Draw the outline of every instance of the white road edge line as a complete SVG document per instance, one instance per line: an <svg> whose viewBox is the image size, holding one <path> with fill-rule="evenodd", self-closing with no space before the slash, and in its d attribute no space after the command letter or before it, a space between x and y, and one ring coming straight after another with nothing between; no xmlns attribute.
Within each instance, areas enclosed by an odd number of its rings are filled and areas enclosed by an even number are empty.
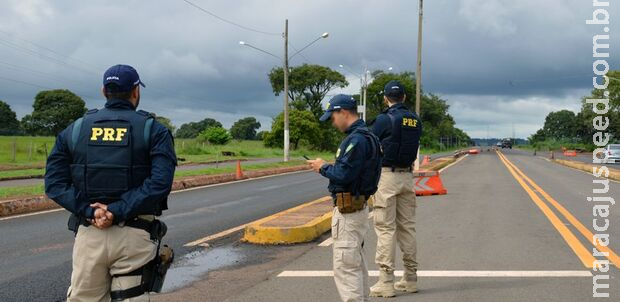
<svg viewBox="0 0 620 302"><path fill-rule="evenodd" d="M444 172L443 171L456 164L468 156L470 154L465 154L465 155L458 159L454 162L443 168L438 171L440 173Z"/></svg>
<svg viewBox="0 0 620 302"><path fill-rule="evenodd" d="M453 271L418 271L417 273L419 277L592 277L592 272L582 270L576 271L504 271L474 271L455 270ZM276 277L333 277L333 271L324 271L283 271ZM379 276L379 271L373 270L369 272L369 276L374 277ZM403 276L403 271L399 270L394 272L396 276Z"/></svg>
<svg viewBox="0 0 620 302"><path fill-rule="evenodd" d="M182 192L197 190L212 187L227 185L233 184L250 181L257 180L274 177L300 173L306 172L310 172L310 170L300 170L302 171L297 171L289 172L278 174L269 175L258 177L232 181L217 184L213 184L202 186L185 189L173 191L169 194L181 193Z"/></svg>
<svg viewBox="0 0 620 302"><path fill-rule="evenodd" d="M37 212L24 214L0 218L0 221L13 219L37 215L44 214L61 211L66 210L63 208L57 208L59 209L55 209Z"/></svg>
<svg viewBox="0 0 620 302"><path fill-rule="evenodd" d="M318 246L322 247L326 247L332 245L333 243L333 239L334 238L330 237L328 238L319 244Z"/></svg>
<svg viewBox="0 0 620 302"><path fill-rule="evenodd" d="M293 174L305 172L309 172L309 170L302 170L300 171L296 171L278 174L264 176L253 178L222 183L218 184L214 184L203 186L185 189L181 190L173 191L169 194L173 194L182 192L195 190L207 188L212 187L232 184L249 181L262 179L279 176L283 176ZM0 221L14 219L31 216L51 213L64 210L64 208L58 208L60 209L55 209L43 211L24 214L6 217L1 217ZM244 225L239 227L246 226Z"/></svg>

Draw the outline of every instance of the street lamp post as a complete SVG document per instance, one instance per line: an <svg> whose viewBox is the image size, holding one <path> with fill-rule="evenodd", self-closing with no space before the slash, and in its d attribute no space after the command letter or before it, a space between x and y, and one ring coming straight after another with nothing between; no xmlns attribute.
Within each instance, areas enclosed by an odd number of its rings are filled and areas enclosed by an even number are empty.
<svg viewBox="0 0 620 302"><path fill-rule="evenodd" d="M416 101L415 108L416 114L419 118L420 114L421 92L421 80L422 74L421 76L422 44L422 38L423 4L423 0L419 0L419 5L418 40L417 59L416 82ZM419 170L419 147L418 150L418 156L415 161L414 166L414 170Z"/></svg>
<svg viewBox="0 0 620 302"><path fill-rule="evenodd" d="M360 95L360 104L357 111L361 113L361 117L365 122L367 117L366 113L367 105L367 91L370 71L369 71L367 65L364 69L364 73L359 75L359 76L350 70L344 65L340 63L339 67L344 69L360 79L361 92ZM389 67L387 71L392 71L394 67Z"/></svg>
<svg viewBox="0 0 620 302"><path fill-rule="evenodd" d="M299 50L289 57L288 54L288 18L285 21L285 28L283 33L284 43L284 55L282 58L269 52L249 44L243 41L238 42L240 45L249 47L274 57L278 59L282 59L283 63L284 89L284 152L283 161L287 162L290 158L290 142L289 119L289 87L288 83L289 77L289 61L290 59L316 42L321 39L327 38L330 34L326 32Z"/></svg>
<svg viewBox="0 0 620 302"><path fill-rule="evenodd" d="M284 80L284 159L283 159L286 163L290 158L289 153L290 149L289 124L289 91L288 82L289 78L288 55L288 19L285 20L284 43L283 70Z"/></svg>

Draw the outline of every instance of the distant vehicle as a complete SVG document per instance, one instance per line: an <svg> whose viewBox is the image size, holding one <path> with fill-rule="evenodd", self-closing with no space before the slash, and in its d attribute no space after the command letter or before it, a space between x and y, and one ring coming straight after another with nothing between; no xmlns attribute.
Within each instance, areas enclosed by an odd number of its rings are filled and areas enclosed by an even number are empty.
<svg viewBox="0 0 620 302"><path fill-rule="evenodd" d="M604 149L607 154L607 163L620 163L620 144L610 144Z"/></svg>
<svg viewBox="0 0 620 302"><path fill-rule="evenodd" d="M497 142L496 145L496 147L501 148L502 146L502 142Z"/></svg>
<svg viewBox="0 0 620 302"><path fill-rule="evenodd" d="M501 147L502 149L507 148L512 149L512 140L510 139L505 139L501 141Z"/></svg>

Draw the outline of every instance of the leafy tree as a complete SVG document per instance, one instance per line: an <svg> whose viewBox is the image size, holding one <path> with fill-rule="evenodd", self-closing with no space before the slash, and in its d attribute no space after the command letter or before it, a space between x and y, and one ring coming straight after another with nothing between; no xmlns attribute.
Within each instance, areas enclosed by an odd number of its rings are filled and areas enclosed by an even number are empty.
<svg viewBox="0 0 620 302"><path fill-rule="evenodd" d="M415 78L413 73L409 72L404 72L399 74L393 73L386 73L380 70L372 73L373 77L372 82L368 85L367 92L367 101L366 108L368 119L369 121L373 119L386 108L383 99L383 90L385 85L392 80L398 80L404 86L406 93L406 98L404 103L412 112L415 108ZM421 109L421 113L425 111Z"/></svg>
<svg viewBox="0 0 620 302"><path fill-rule="evenodd" d="M558 140L568 139L572 139L576 137L577 131L577 122L575 113L569 110L563 110L555 112L551 112L546 116L544 125L542 130L545 136L548 137L554 138Z"/></svg>
<svg viewBox="0 0 620 302"><path fill-rule="evenodd" d="M210 143L218 145L223 145L229 142L232 138L230 134L229 134L227 130L221 127L209 127L200 133L198 138L202 141L207 141Z"/></svg>
<svg viewBox="0 0 620 302"><path fill-rule="evenodd" d="M233 124L230 130L230 133L234 139L243 140L253 140L256 136L256 132L261 126L260 122L259 122L253 117L247 117L239 120Z"/></svg>
<svg viewBox="0 0 620 302"><path fill-rule="evenodd" d="M20 131L20 124L16 117L16 113L11 109L10 105L0 100L0 135L17 135Z"/></svg>
<svg viewBox="0 0 620 302"><path fill-rule="evenodd" d="M528 139L530 142L531 143L541 142L546 140L547 138L547 136L543 129L542 128L538 130L537 131L537 132L531 135Z"/></svg>
<svg viewBox="0 0 620 302"><path fill-rule="evenodd" d="M307 144L310 146L317 146L321 138L317 135L321 130L318 120L315 117L310 111L303 110L292 110L289 112L290 122L289 127L290 141L293 149L297 149L302 142ZM263 141L267 147L273 147L282 148L284 139L283 135L284 127L284 121L283 113L281 113L273 120L271 132L265 133L263 136Z"/></svg>
<svg viewBox="0 0 620 302"><path fill-rule="evenodd" d="M163 116L156 116L156 120L159 122L171 131L171 133L174 133L175 129L175 127L172 123L170 119Z"/></svg>
<svg viewBox="0 0 620 302"><path fill-rule="evenodd" d="M197 122L192 122L181 125L177 131L175 136L178 138L196 138L202 132L208 128L213 127L223 127L221 123L211 118L206 118L201 121Z"/></svg>
<svg viewBox="0 0 620 302"><path fill-rule="evenodd" d="M262 141L265 135L269 133L269 131L261 131L257 133L255 139L256 140Z"/></svg>
<svg viewBox="0 0 620 302"><path fill-rule="evenodd" d="M22 120L22 124L27 133L31 135L56 135L65 128L72 122L86 113L85 103L81 98L68 90L49 90L40 92L36 95L32 114L25 116Z"/></svg>
<svg viewBox="0 0 620 302"><path fill-rule="evenodd" d="M449 106L446 101L433 94L422 94L420 106L420 118L423 124L423 134L420 140L422 146L430 148L441 148L440 140L443 141L446 139L452 143L461 142L465 145L471 141L470 137L460 129L456 128L454 119L448 112ZM386 83L392 80L398 80L404 86L406 94L404 105L412 111L415 111L415 78L414 73L408 72L398 73L386 73L382 71L376 71L372 73L373 79L367 89L367 113L369 124L371 124L378 114L385 110L387 107L383 99L383 90Z"/></svg>
<svg viewBox="0 0 620 302"><path fill-rule="evenodd" d="M293 67L289 74L289 96L291 100L291 107L297 110L309 110L314 114L315 118L319 118L323 110L321 103L329 91L337 87L343 88L349 85L344 76L340 73L324 66L305 64L301 66ZM284 91L284 79L283 70L280 66L271 70L269 77L273 91L277 96Z"/></svg>

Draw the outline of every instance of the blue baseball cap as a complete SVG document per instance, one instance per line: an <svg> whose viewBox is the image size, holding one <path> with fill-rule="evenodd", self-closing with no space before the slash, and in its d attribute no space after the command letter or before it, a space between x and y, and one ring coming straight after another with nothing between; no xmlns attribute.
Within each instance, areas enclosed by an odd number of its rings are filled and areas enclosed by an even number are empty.
<svg viewBox="0 0 620 302"><path fill-rule="evenodd" d="M115 87L112 92L128 92L132 90L135 86L140 85L145 88L145 84L141 81L137 72L134 68L128 65L119 65L121 64L110 67L104 74L103 79L103 84L106 89L109 89L108 84L115 84L118 88Z"/></svg>
<svg viewBox="0 0 620 302"><path fill-rule="evenodd" d="M331 118L332 112L337 111L341 109L353 109L357 107L355 99L350 95L342 94L338 94L330 99L327 105L325 113L320 117L320 122L324 122Z"/></svg>
<svg viewBox="0 0 620 302"><path fill-rule="evenodd" d="M390 80L384 87L384 95L388 97L393 97L400 98L404 96L405 95L405 91L404 87L399 81L395 80Z"/></svg>

